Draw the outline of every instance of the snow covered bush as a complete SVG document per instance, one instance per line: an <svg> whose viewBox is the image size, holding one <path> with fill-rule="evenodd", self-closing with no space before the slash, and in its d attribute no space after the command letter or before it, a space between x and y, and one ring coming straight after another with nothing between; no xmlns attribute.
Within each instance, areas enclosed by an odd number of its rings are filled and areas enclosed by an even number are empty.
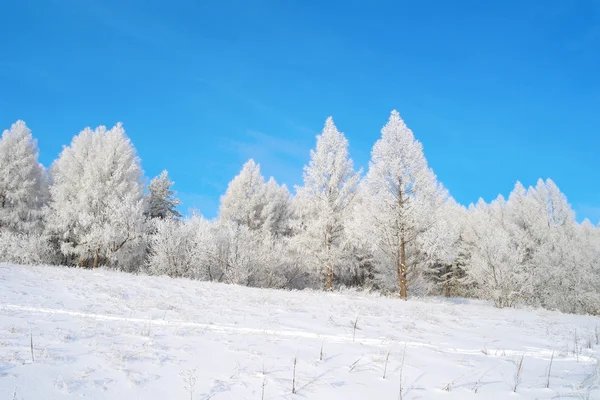
<svg viewBox="0 0 600 400"><path fill-rule="evenodd" d="M273 237L261 235L244 225L233 223L210 222L198 215L181 221L169 219L155 221L156 229L150 240L150 254L146 269L147 273L171 276L263 287L289 287L295 278L294 274L289 274L288 262L284 242Z"/></svg>
<svg viewBox="0 0 600 400"><path fill-rule="evenodd" d="M47 236L37 233L17 233L9 231L0 231L0 262L28 265L50 264L56 262L55 252Z"/></svg>
<svg viewBox="0 0 600 400"><path fill-rule="evenodd" d="M173 277L186 277L204 280L218 280L218 275L211 265L210 255L212 250L214 233L211 223L200 216L192 216L191 218L181 221L174 219L160 219L155 221L155 232L150 239L150 254L147 265L147 271L152 274L161 275L167 275Z"/></svg>

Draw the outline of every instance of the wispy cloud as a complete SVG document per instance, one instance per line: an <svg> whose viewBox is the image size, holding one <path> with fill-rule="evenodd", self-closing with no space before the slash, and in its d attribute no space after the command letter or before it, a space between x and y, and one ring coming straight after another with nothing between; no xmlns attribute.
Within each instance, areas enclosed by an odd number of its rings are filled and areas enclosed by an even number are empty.
<svg viewBox="0 0 600 400"><path fill-rule="evenodd" d="M256 154L268 154L272 156L291 158L297 161L305 158L308 153L308 149L304 148L306 144L298 137L290 139L279 136L269 135L261 132L249 130L246 135L247 140L243 142L237 141L231 141L241 153Z"/></svg>
<svg viewBox="0 0 600 400"><path fill-rule="evenodd" d="M306 133L286 136L282 135L277 136L250 130L242 138L234 139L224 139L221 145L238 154L240 164L250 158L261 164L262 173L268 178L272 176L279 182L287 185L290 189L302 180L302 167L308 161L310 148L314 143L314 135Z"/></svg>
<svg viewBox="0 0 600 400"><path fill-rule="evenodd" d="M306 126L303 122L260 100L256 97L228 83L219 80L214 77L203 77L197 76L192 79L198 83L228 97L247 104L257 112L288 127L296 132L313 137L317 134L314 130Z"/></svg>

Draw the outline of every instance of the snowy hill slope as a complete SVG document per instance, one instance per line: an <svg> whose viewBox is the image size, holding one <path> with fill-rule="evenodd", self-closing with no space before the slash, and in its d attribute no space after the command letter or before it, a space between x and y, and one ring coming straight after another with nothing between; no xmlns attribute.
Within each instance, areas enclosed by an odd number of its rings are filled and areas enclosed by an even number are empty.
<svg viewBox="0 0 600 400"><path fill-rule="evenodd" d="M352 293L289 292L257 289L159 277L137 276L112 271L0 265L0 399L37 399L87 398L102 399L341 399L393 399L445 399L528 399L579 398L600 399L598 358L600 354L596 333L600 321L593 317L566 315L549 311L499 310L480 302L402 301ZM523 356L522 372L513 394L518 361ZM550 362L554 352L549 385L546 389ZM32 337L34 346L32 362L30 342Z"/></svg>

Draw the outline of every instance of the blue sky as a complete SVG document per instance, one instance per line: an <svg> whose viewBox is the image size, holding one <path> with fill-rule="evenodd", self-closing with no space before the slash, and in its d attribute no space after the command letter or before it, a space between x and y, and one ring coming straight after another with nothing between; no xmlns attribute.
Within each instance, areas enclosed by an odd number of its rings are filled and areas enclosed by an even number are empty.
<svg viewBox="0 0 600 400"><path fill-rule="evenodd" d="M580 218L600 219L600 133L597 121L600 99L600 2L596 1L330 1L54 0L7 0L0 2L0 128L6 128L17 119L24 119L40 143L41 161L48 166L81 128L123 122L142 160L143 169L150 178L168 169L186 209L193 206L211 218L216 214L220 196L246 159L254 157L266 174L291 187L302 181L302 168L327 116L331 116L348 138L356 167L366 167L371 149L392 109L397 109L424 146L426 157L438 176L458 201L466 205L482 197L488 202L500 193L507 195L518 179L528 187L539 178L552 178L566 195Z"/></svg>

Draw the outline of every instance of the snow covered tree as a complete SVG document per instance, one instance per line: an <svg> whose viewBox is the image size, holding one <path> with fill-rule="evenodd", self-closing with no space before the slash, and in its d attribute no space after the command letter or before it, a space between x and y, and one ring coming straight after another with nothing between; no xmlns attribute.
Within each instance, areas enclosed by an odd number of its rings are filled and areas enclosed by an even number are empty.
<svg viewBox="0 0 600 400"><path fill-rule="evenodd" d="M600 315L600 229L594 226L590 221L586 219L577 227L575 241L576 247L573 253L575 257L575 261L579 267L580 271L579 276L579 286L580 294L573 299L574 301L569 311L573 312L584 313L595 315Z"/></svg>
<svg viewBox="0 0 600 400"><path fill-rule="evenodd" d="M260 170L260 166L251 159L244 164L240 173L231 181L225 194L221 197L220 216L221 223L232 223L245 226L252 231L259 231L277 236L285 235L287 231L290 213L290 196L286 187L278 185L272 177L266 184Z"/></svg>
<svg viewBox="0 0 600 400"><path fill-rule="evenodd" d="M96 267L103 263L117 267L130 269L135 266L131 264L142 253L143 243L147 228L144 213L142 174L140 163L132 144L126 135L122 125L119 123L111 129L101 126L94 130L87 128L73 138L70 146L64 148L51 170L53 184L50 189L51 197L47 214L47 226L58 241L62 252L71 263Z"/></svg>
<svg viewBox="0 0 600 400"><path fill-rule="evenodd" d="M380 254L387 271L395 271L401 298L407 299L409 285L416 285L424 279L425 265L431 264L437 256L444 252L450 253L450 248L458 238L459 226L452 226L451 220L443 218L449 199L447 191L438 183L435 175L428 165L424 156L421 143L415 139L413 133L405 124L396 110L391 113L388 123L382 128L381 137L374 145L368 171L364 180L361 184L361 195L363 205L358 211L363 217L363 229L372 236L375 248ZM446 257L448 261L452 259L451 255Z"/></svg>
<svg viewBox="0 0 600 400"><path fill-rule="evenodd" d="M469 207L469 226L470 242L474 245L471 251L470 263L467 268L467 272L476 285L476 293L481 298L493 300L496 307L508 307L513 306L518 302L530 297L532 281L530 271L522 265L523 249L516 248L511 231L510 224L512 223L506 211L506 200L500 196L489 205L481 199L476 206Z"/></svg>
<svg viewBox="0 0 600 400"><path fill-rule="evenodd" d="M600 246L598 242L597 229L587 221L577 225L574 214L566 198L553 181L540 179L535 187L525 188L521 183L517 182L507 201L501 196L488 205L481 200L477 205L469 208L467 228L464 233L465 242L469 256L465 271L474 284L479 297L490 299L499 307L511 306L520 303L568 312L582 312L595 314L600 312L600 297L597 293L600 288L597 265L600 258Z"/></svg>
<svg viewBox="0 0 600 400"><path fill-rule="evenodd" d="M182 203L175 197L176 192L172 190L173 182L168 178L168 173L165 169L161 174L153 179L150 183L148 188L149 192L148 197L148 214L150 218L158 218L162 219L169 218L180 218L181 214L177 211L176 207Z"/></svg>
<svg viewBox="0 0 600 400"><path fill-rule="evenodd" d="M251 159L245 163L240 172L230 183L226 193L221 197L220 223L215 229L216 234L214 263L223 271L225 281L232 283L241 283L253 286L283 287L286 248L282 238L289 235L290 207L290 195L286 187L278 185L272 177L266 183L260 171L260 166Z"/></svg>
<svg viewBox="0 0 600 400"><path fill-rule="evenodd" d="M518 181L506 202L501 196L489 205L480 201L476 207L472 207L469 213L472 249L471 262L467 271L477 284L481 295L491 299L500 307L515 305L517 302L570 312L581 309L581 296L588 273L581 255L587 252L580 247L582 240L578 235L579 229L572 211L565 197L551 180L539 180L536 187L526 188Z"/></svg>
<svg viewBox="0 0 600 400"><path fill-rule="evenodd" d="M276 238L290 235L291 203L291 195L285 185L279 185L272 176L264 186L264 198L265 204L263 208L263 230L270 233Z"/></svg>
<svg viewBox="0 0 600 400"><path fill-rule="evenodd" d="M301 249L311 255L318 269L325 272L325 289L332 289L335 269L343 258L343 250L345 222L350 212L350 208L355 195L360 176L360 170L357 174L353 169L353 162L348 156L348 142L343 133L339 132L334 123L330 116L326 121L322 133L317 136L316 149L310 151L310 163L304 167L304 183L302 187L297 188L296 209L300 223L299 232L297 239Z"/></svg>
<svg viewBox="0 0 600 400"><path fill-rule="evenodd" d="M10 129L4 131L0 140L0 230L8 230L21 233L29 233L41 229L41 207L47 199L47 188L44 169L38 162L38 153L37 142L33 138L30 130L23 121L19 120L12 125Z"/></svg>
<svg viewBox="0 0 600 400"><path fill-rule="evenodd" d="M589 279L585 270L585 263L580 257L584 250L579 247L581 239L578 235L578 228L575 217L566 197L552 180L548 179L544 181L540 179L535 187L529 189L528 193L533 205L532 219L535 223L532 227L534 237L530 260L531 267L536 277L534 298L538 304L551 309L559 309L566 312L573 312L580 308L580 296L584 288L583 281Z"/></svg>
<svg viewBox="0 0 600 400"><path fill-rule="evenodd" d="M449 197L446 202L438 209L436 222L427 236L434 241L424 245L426 256L425 262L430 266L429 274L437 287L437 291L447 297L462 296L468 294L469 280L464 269L468 259L469 255L463 234L467 218L467 209L456 202L453 198Z"/></svg>
<svg viewBox="0 0 600 400"><path fill-rule="evenodd" d="M221 197L220 214L220 218L222 222L234 222L234 223L247 226L251 230L261 229L264 222L263 218L264 196L264 178L261 174L260 170L260 166L251 159L243 165L241 172L229 183L226 193Z"/></svg>

